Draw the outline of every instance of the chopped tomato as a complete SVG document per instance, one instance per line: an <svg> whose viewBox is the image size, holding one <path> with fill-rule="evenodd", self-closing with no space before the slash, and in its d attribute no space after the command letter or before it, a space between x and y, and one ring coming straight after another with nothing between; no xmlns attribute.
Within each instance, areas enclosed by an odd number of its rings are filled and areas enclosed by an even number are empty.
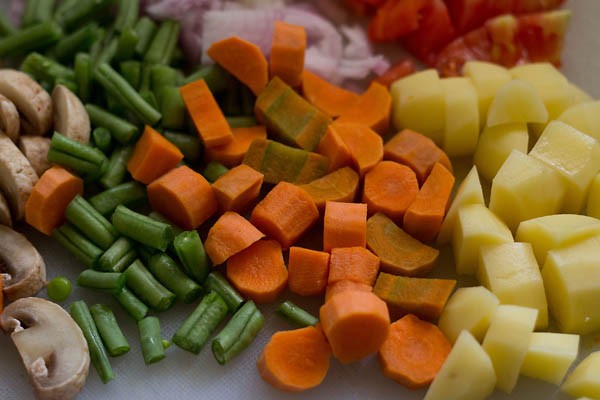
<svg viewBox="0 0 600 400"><path fill-rule="evenodd" d="M356 14L364 16L372 15L378 7L382 5L386 0L343 0L345 6L351 10Z"/></svg>
<svg viewBox="0 0 600 400"><path fill-rule="evenodd" d="M387 69L384 73L373 80L387 87L389 87L392 83L401 78L411 74L415 71L415 66L411 59L407 59L393 65Z"/></svg>
<svg viewBox="0 0 600 400"><path fill-rule="evenodd" d="M368 29L369 38L374 41L394 41L399 39L409 33L416 31L420 27L421 14L423 10L432 0L387 0L382 6L378 8L376 14L371 20Z"/></svg>

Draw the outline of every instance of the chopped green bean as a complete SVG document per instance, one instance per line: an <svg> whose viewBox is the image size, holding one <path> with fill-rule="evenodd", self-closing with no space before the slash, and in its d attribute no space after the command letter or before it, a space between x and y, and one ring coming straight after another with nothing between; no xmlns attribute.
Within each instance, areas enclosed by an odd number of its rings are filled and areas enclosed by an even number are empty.
<svg viewBox="0 0 600 400"><path fill-rule="evenodd" d="M54 50L54 55L56 59L62 62L71 60L76 53L88 51L92 45L99 37L99 27L97 23L91 23L82 27L76 31L64 37L56 46Z"/></svg>
<svg viewBox="0 0 600 400"><path fill-rule="evenodd" d="M7 15L4 13L0 13L0 37L7 36L14 34L17 30L9 20Z"/></svg>
<svg viewBox="0 0 600 400"><path fill-rule="evenodd" d="M146 304L157 311L164 311L171 307L174 301L176 296L159 282L155 278L140 260L136 260L126 269L124 273L126 277L126 285Z"/></svg>
<svg viewBox="0 0 600 400"><path fill-rule="evenodd" d="M170 348L171 344L171 341L164 339L162 339L162 344L164 348L165 349L166 349Z"/></svg>
<svg viewBox="0 0 600 400"><path fill-rule="evenodd" d="M204 282L205 291L214 291L220 295L227 305L230 313L235 313L244 302L243 298L236 289L232 287L224 277L217 270L209 274Z"/></svg>
<svg viewBox="0 0 600 400"><path fill-rule="evenodd" d="M91 20L97 20L99 14L112 4L113 0L79 0L70 6L63 9L61 8L61 13L56 13L56 17L63 26L68 30L81 26Z"/></svg>
<svg viewBox="0 0 600 400"><path fill-rule="evenodd" d="M133 151L133 146L123 146L117 148L113 151L109 160L107 169L99 181L102 186L106 188L115 187L123 181L127 173L126 164Z"/></svg>
<svg viewBox="0 0 600 400"><path fill-rule="evenodd" d="M164 86L177 86L179 83L179 72L175 69L167 65L158 64L150 66L150 81L151 89L155 91Z"/></svg>
<svg viewBox="0 0 600 400"><path fill-rule="evenodd" d="M85 102L90 98L91 92L92 68L92 61L90 55L85 53L79 53L75 56L74 69L75 77L75 81L77 85L77 94L81 101Z"/></svg>
<svg viewBox="0 0 600 400"><path fill-rule="evenodd" d="M225 92L224 103L222 106L223 113L227 116L235 116L241 114L240 94L239 87L239 82L235 80L231 80Z"/></svg>
<svg viewBox="0 0 600 400"><path fill-rule="evenodd" d="M97 262L97 269L106 272L121 272L133 262L137 257L137 253L133 244L127 237L120 237L100 256Z"/></svg>
<svg viewBox="0 0 600 400"><path fill-rule="evenodd" d="M151 316L152 317L146 317L138 322L138 326L140 337L140 342L145 364L148 365L155 363L165 358L165 349L162 342L162 338L160 328L159 318Z"/></svg>
<svg viewBox="0 0 600 400"><path fill-rule="evenodd" d="M98 149L76 141L65 136L55 131L52 137L50 149L47 157L48 161L68 167L80 174L88 181L94 180L103 174L108 166L108 160L104 154Z"/></svg>
<svg viewBox="0 0 600 400"><path fill-rule="evenodd" d="M114 226L120 233L133 239L141 243L159 250L165 251L173 239L174 235L170 225L157 221L149 217L131 210L120 204L115 210L112 216L112 221Z"/></svg>
<svg viewBox="0 0 600 400"><path fill-rule="evenodd" d="M249 116L254 117L254 106L256 101L256 97L253 93L247 86L241 85L240 88L240 96L241 114L244 116Z"/></svg>
<svg viewBox="0 0 600 400"><path fill-rule="evenodd" d="M257 123L256 119L252 116L236 116L234 117L226 117L226 119L228 123L231 128L248 127L256 126L258 124Z"/></svg>
<svg viewBox="0 0 600 400"><path fill-rule="evenodd" d="M143 319L147 315L148 311L148 307L131 291L125 286L121 291L112 294L116 299L124 310L133 318L137 321Z"/></svg>
<svg viewBox="0 0 600 400"><path fill-rule="evenodd" d="M110 356L117 357L129 352L130 347L118 324L115 316L109 306L101 304L95 304L90 307L90 312L102 340Z"/></svg>
<svg viewBox="0 0 600 400"><path fill-rule="evenodd" d="M290 301L286 301L281 303L276 310L276 313L298 327L314 326L319 322L318 318L317 318L292 302Z"/></svg>
<svg viewBox="0 0 600 400"><path fill-rule="evenodd" d="M183 83L186 84L196 81L203 78L211 92L215 94L225 91L233 78L227 71L217 64L211 64L201 68L197 71L186 78Z"/></svg>
<svg viewBox="0 0 600 400"><path fill-rule="evenodd" d="M123 77L133 88L138 89L140 84L141 78L141 69L142 67L140 61L136 61L128 60L130 61L125 61L120 64L120 72Z"/></svg>
<svg viewBox="0 0 600 400"><path fill-rule="evenodd" d="M86 104L85 108L93 125L103 127L109 130L116 141L122 144L129 144L136 140L139 133L139 131L137 127L124 119L108 112L97 106L92 104Z"/></svg>
<svg viewBox="0 0 600 400"><path fill-rule="evenodd" d="M137 21L135 28L139 38L138 42L135 48L135 53L139 56L145 54L147 50L151 43L157 29L156 23L151 19L146 16L144 16Z"/></svg>
<svg viewBox="0 0 600 400"><path fill-rule="evenodd" d="M139 0L119 0L118 13L114 25L115 30L118 32L124 32L128 28L133 28L138 20L140 4Z"/></svg>
<svg viewBox="0 0 600 400"><path fill-rule="evenodd" d="M182 271L180 266L169 256L165 253L157 253L148 259L148 267L151 272L164 286L175 294L179 300L185 303L190 303L197 299L202 294L202 287L192 280Z"/></svg>
<svg viewBox="0 0 600 400"><path fill-rule="evenodd" d="M81 196L77 194L65 209L65 216L67 220L77 228L90 240L99 247L104 250L108 249L118 237L118 232L106 218L101 214L86 200Z"/></svg>
<svg viewBox="0 0 600 400"><path fill-rule="evenodd" d="M107 36L107 32L104 28L100 28L98 31L98 35L97 39L92 45L90 48L89 53L91 57L93 64L97 63L97 61L102 51L104 46L104 42Z"/></svg>
<svg viewBox="0 0 600 400"><path fill-rule="evenodd" d="M216 181L219 177L228 172L228 168L222 164L217 161L212 161L207 164L202 173L202 174L208 181L212 183Z"/></svg>
<svg viewBox="0 0 600 400"><path fill-rule="evenodd" d="M183 153L184 159L194 164L202 160L203 155L203 149L202 144L198 136L189 134L169 131L164 131L163 135ZM166 120L166 114L164 114L163 125Z"/></svg>
<svg viewBox="0 0 600 400"><path fill-rule="evenodd" d="M51 235L80 261L87 267L90 268L94 266L102 253L102 250L86 238L80 233L70 224L67 223L53 230Z"/></svg>
<svg viewBox="0 0 600 400"><path fill-rule="evenodd" d="M159 107L158 101L154 93L149 89L141 89L139 95L140 93L141 98L145 101L152 107L160 112Z"/></svg>
<svg viewBox="0 0 600 400"><path fill-rule="evenodd" d="M92 135L93 141L96 147L98 147L102 152L106 154L110 152L112 145L112 136L109 130L103 127L98 127L93 130Z"/></svg>
<svg viewBox="0 0 600 400"><path fill-rule="evenodd" d="M194 230L195 231L185 231L177 235L173 242L173 246L178 257L186 270L187 274L198 282L204 282L210 271L210 264L198 232Z"/></svg>
<svg viewBox="0 0 600 400"><path fill-rule="evenodd" d="M55 277L49 281L47 287L47 291L48 297L52 300L56 302L61 302L65 300L69 297L72 288L71 283L66 277Z"/></svg>
<svg viewBox="0 0 600 400"><path fill-rule="evenodd" d="M55 0L27 0L25 3L25 7L21 21L21 27L26 28L52 19L52 14L54 6Z"/></svg>
<svg viewBox="0 0 600 400"><path fill-rule="evenodd" d="M166 20L161 23L148 48L144 56L144 61L151 64L165 64L167 65L171 63L174 51L179 37L180 27L180 23L172 20Z"/></svg>
<svg viewBox="0 0 600 400"><path fill-rule="evenodd" d="M174 235L175 236L183 232L183 229L182 229L167 218L161 214L155 211L153 211L147 216L154 220L170 225Z"/></svg>
<svg viewBox="0 0 600 400"><path fill-rule="evenodd" d="M108 189L95 195L89 199L90 204L102 215L111 215L119 204L127 206L141 202L146 198L146 191L144 186L139 183L134 181L130 181Z"/></svg>
<svg viewBox="0 0 600 400"><path fill-rule="evenodd" d="M130 59L133 57L135 48L139 39L138 35L133 27L127 27L121 34L118 40L117 51L116 49L115 58L117 61L121 61Z"/></svg>
<svg viewBox="0 0 600 400"><path fill-rule="evenodd" d="M119 37L113 37L102 49L95 60L96 65L111 64L116 55L118 49L118 45Z"/></svg>
<svg viewBox="0 0 600 400"><path fill-rule="evenodd" d="M0 57L11 56L30 53L30 52L42 49L57 42L62 36L62 30L59 25L52 21L49 21L17 31L11 35L0 39Z"/></svg>
<svg viewBox="0 0 600 400"><path fill-rule="evenodd" d="M155 91L157 97L159 109L163 117L161 122L162 126L168 129L180 129L184 128L186 120L186 107L178 87L174 86L162 86Z"/></svg>
<svg viewBox="0 0 600 400"><path fill-rule="evenodd" d="M77 279L77 284L82 287L100 290L109 291L113 293L117 293L124 287L126 278L123 273L113 272L103 272L90 269L86 269L80 273Z"/></svg>
<svg viewBox="0 0 600 400"><path fill-rule="evenodd" d="M21 65L21 70L27 73L39 81L53 82L57 79L63 79L73 81L75 81L75 72L71 69L59 63L36 52L32 52L26 57Z"/></svg>

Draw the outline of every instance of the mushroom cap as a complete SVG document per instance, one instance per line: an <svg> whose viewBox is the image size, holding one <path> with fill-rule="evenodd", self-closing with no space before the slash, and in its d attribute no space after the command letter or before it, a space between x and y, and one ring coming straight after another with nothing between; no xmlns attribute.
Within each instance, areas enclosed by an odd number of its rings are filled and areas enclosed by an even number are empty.
<svg viewBox="0 0 600 400"><path fill-rule="evenodd" d="M18 146L29 162L38 176L41 176L46 170L50 168L52 164L48 160L47 158L51 143L51 139L48 137L28 135L20 135L18 142Z"/></svg>
<svg viewBox="0 0 600 400"><path fill-rule="evenodd" d="M3 194L0 191L0 225L5 225L11 227L12 225L12 220L10 212L10 209L7 201Z"/></svg>
<svg viewBox="0 0 600 400"><path fill-rule="evenodd" d="M66 311L56 304L41 298L28 297L17 300L6 307L0 317L0 328L7 332L12 332L11 337L20 355L33 386L36 397L42 400L66 400L74 398L84 386L89 370L90 359L87 342L81 330Z"/></svg>
<svg viewBox="0 0 600 400"><path fill-rule="evenodd" d="M7 136L14 142L16 142L19 136L20 128L20 117L17 109L13 102L8 99L4 96L0 95L0 130L6 133Z"/></svg>
<svg viewBox="0 0 600 400"><path fill-rule="evenodd" d="M55 86L52 92L53 111L54 121L54 130L71 139L84 143L88 143L90 139L90 134L91 128L89 116L79 98L66 87L60 84Z"/></svg>

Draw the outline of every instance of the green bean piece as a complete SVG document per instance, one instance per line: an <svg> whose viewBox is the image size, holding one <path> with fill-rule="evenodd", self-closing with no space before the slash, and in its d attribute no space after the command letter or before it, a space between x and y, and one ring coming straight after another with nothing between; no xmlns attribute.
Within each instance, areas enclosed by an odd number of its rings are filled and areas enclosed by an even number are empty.
<svg viewBox="0 0 600 400"><path fill-rule="evenodd" d="M104 42L107 36L107 32L104 28L100 28L98 31L98 37L96 41L94 42L90 48L89 53L91 57L93 64L96 64L99 57L104 47Z"/></svg>
<svg viewBox="0 0 600 400"><path fill-rule="evenodd" d="M130 85L136 89L138 89L140 84L141 78L141 62L137 61L130 60L120 63L120 72L123 77Z"/></svg>
<svg viewBox="0 0 600 400"><path fill-rule="evenodd" d="M145 215L136 212L120 204L115 210L112 216L112 221L114 226L120 233L133 239L141 243L161 251L165 251L174 238L173 231L170 225L155 220Z"/></svg>
<svg viewBox="0 0 600 400"><path fill-rule="evenodd" d="M124 287L121 291L112 294L121 306L134 320L138 321L144 318L147 314L149 309L135 294L126 287Z"/></svg>
<svg viewBox="0 0 600 400"><path fill-rule="evenodd" d="M226 117L226 119L228 123L231 128L248 127L252 127L257 125L258 124L256 120L253 116L236 116L234 117Z"/></svg>
<svg viewBox="0 0 600 400"><path fill-rule="evenodd" d="M202 172L202 174L208 181L212 183L216 181L219 177L228 172L228 168L222 164L217 161L210 161L206 166Z"/></svg>
<svg viewBox="0 0 600 400"><path fill-rule="evenodd" d="M159 108L159 104L157 99L154 93L149 89L141 89L139 93L141 97L145 101L152 107L156 109L160 112Z"/></svg>
<svg viewBox="0 0 600 400"><path fill-rule="evenodd" d="M47 159L52 163L58 164L67 167L83 177L88 182L95 180L98 173L102 173L104 171L105 165L99 166L97 164L84 160L78 158L74 156L60 152L54 149L50 148L48 152Z"/></svg>
<svg viewBox="0 0 600 400"><path fill-rule="evenodd" d="M230 285L228 281L224 278L222 274L217 271L212 271L207 277L204 282L205 291L214 291L220 295L220 296L226 303L230 313L235 313L244 302L244 299L238 291Z"/></svg>
<svg viewBox="0 0 600 400"><path fill-rule="evenodd" d="M88 114L93 125L103 127L109 130L116 141L122 144L129 144L136 140L140 130L134 125L122 118L110 113L95 105L91 104L86 104L85 107Z"/></svg>
<svg viewBox="0 0 600 400"><path fill-rule="evenodd" d="M135 29L138 35L139 39L137 44L135 48L135 55L141 56L146 53L147 50L155 35L157 28L156 24L153 20L146 16L140 18L135 25Z"/></svg>
<svg viewBox="0 0 600 400"><path fill-rule="evenodd" d="M138 20L140 4L139 0L119 0L118 13L114 25L114 29L118 32L123 32L129 28L133 28Z"/></svg>
<svg viewBox="0 0 600 400"><path fill-rule="evenodd" d="M65 216L67 220L77 228L90 240L99 247L104 250L108 249L118 237L118 233L111 223L86 200L81 196L77 194L65 209Z"/></svg>
<svg viewBox="0 0 600 400"><path fill-rule="evenodd" d="M106 154L110 152L112 145L112 136L109 130L103 127L96 127L92 132L92 138L95 145L97 147L104 153Z"/></svg>
<svg viewBox="0 0 600 400"><path fill-rule="evenodd" d="M151 87L151 65L146 63L142 63L140 82L139 88L140 92L146 91L150 91Z"/></svg>
<svg viewBox="0 0 600 400"><path fill-rule="evenodd" d="M109 355L113 357L120 356L130 351L130 347L118 324L118 323L114 314L109 306L101 304L94 304L89 309L95 324L102 340Z"/></svg>
<svg viewBox="0 0 600 400"><path fill-rule="evenodd" d="M102 250L86 238L80 233L70 224L67 223L53 230L51 236L57 240L62 245L87 267L92 268L96 263L98 259L102 254Z"/></svg>
<svg viewBox="0 0 600 400"><path fill-rule="evenodd" d="M127 27L121 34L118 40L117 49L115 55L116 61L121 61L131 59L134 55L135 46L139 40L138 34L133 27Z"/></svg>
<svg viewBox="0 0 600 400"><path fill-rule="evenodd" d="M295 304L291 301L286 301L277 306L276 313L294 325L298 327L303 327L312 326L316 325L319 321L316 317L309 313L305 310Z"/></svg>
<svg viewBox="0 0 600 400"><path fill-rule="evenodd" d="M64 9L61 9L61 13L56 13L56 17L63 26L68 30L81 26L91 20L97 20L99 15L109 6L113 3L113 0L78 0L77 2L73 2L73 5Z"/></svg>
<svg viewBox="0 0 600 400"><path fill-rule="evenodd" d="M97 269L104 272L121 272L133 262L137 257L137 253L133 244L127 237L119 237L99 258L97 264Z"/></svg>
<svg viewBox="0 0 600 400"><path fill-rule="evenodd" d="M113 272L103 272L90 269L86 269L80 273L77 279L77 284L82 287L112 292L113 294L118 292L125 286L125 276L123 273Z"/></svg>
<svg viewBox="0 0 600 400"><path fill-rule="evenodd" d="M56 87L57 85L61 85L65 87L71 91L71 92L76 93L78 89L77 90L77 85L75 81L62 78L58 78L54 80L54 84L53 87Z"/></svg>
<svg viewBox="0 0 600 400"><path fill-rule="evenodd" d="M21 70L32 76L36 79L41 81L52 82L56 79L60 79L60 78L73 81L75 80L75 74L73 70L59 63L36 52L31 52L24 60L21 65Z"/></svg>
<svg viewBox="0 0 600 400"><path fill-rule="evenodd" d="M185 127L186 117L186 107L178 87L174 86L163 86L155 91L157 97L159 109L163 117L161 122L162 126L168 129L181 129Z"/></svg>
<svg viewBox="0 0 600 400"><path fill-rule="evenodd" d="M183 83L188 84L203 78L211 92L215 94L223 92L228 88L229 82L234 79L227 71L217 64L211 64L201 68L186 78Z"/></svg>
<svg viewBox="0 0 600 400"><path fill-rule="evenodd" d="M159 89L164 86L177 86L179 83L179 71L167 65L156 64L150 67L150 81L151 89L156 92Z"/></svg>
<svg viewBox="0 0 600 400"><path fill-rule="evenodd" d="M256 101L256 97L253 93L248 87L244 85L240 85L240 96L241 116L247 116L254 117L254 108Z"/></svg>
<svg viewBox="0 0 600 400"><path fill-rule="evenodd" d="M127 172L126 165L127 161L133 152L133 146L124 146L114 149L111 155L106 171L99 180L101 185L106 188L111 188L116 186L123 182Z"/></svg>
<svg viewBox="0 0 600 400"><path fill-rule="evenodd" d="M0 13L0 37L7 36L14 34L17 30L10 21L5 13Z"/></svg>
<svg viewBox="0 0 600 400"><path fill-rule="evenodd" d="M166 355L164 345L163 347L159 318L151 316L138 321L138 326L140 337L140 342L145 364L148 365L155 363L165 358Z"/></svg>
<svg viewBox="0 0 600 400"><path fill-rule="evenodd" d="M55 43L61 38L63 33L61 27L53 21L49 21L39 24L17 31L11 35L0 39L0 57L12 56L22 54L26 54L38 50L43 49Z"/></svg>
<svg viewBox="0 0 600 400"><path fill-rule="evenodd" d="M139 255L139 258L147 265L151 257L160 252L158 250L141 244L136 245L136 250Z"/></svg>
<svg viewBox="0 0 600 400"><path fill-rule="evenodd" d="M152 219L169 225L173 231L174 237L184 231L182 229L167 218L161 214L155 211L153 211L147 216Z"/></svg>
<svg viewBox="0 0 600 400"><path fill-rule="evenodd" d="M87 101L90 97L91 91L92 69L92 61L90 55L86 53L78 53L75 57L74 66L75 80L77 87L77 95L83 102Z"/></svg>
<svg viewBox="0 0 600 400"><path fill-rule="evenodd" d="M98 39L99 33L99 27L97 23L91 23L66 36L61 40L57 44L54 50L54 57L61 62L70 61L76 53L88 51L94 42Z"/></svg>
<svg viewBox="0 0 600 400"><path fill-rule="evenodd" d="M79 0L60 0L58 3L54 12L54 18L58 19L59 16L63 14L66 10L76 4Z"/></svg>
<svg viewBox="0 0 600 400"><path fill-rule="evenodd" d="M170 256L165 253L157 253L148 259L148 267L151 272L163 285L177 296L177 299L185 303L190 303L197 299L201 294L202 290L201 286L188 277L181 269L181 268Z"/></svg>
<svg viewBox="0 0 600 400"><path fill-rule="evenodd" d="M174 51L179 37L180 27L180 23L173 20L166 20L161 23L144 56L144 61L151 64L163 64L167 65L171 63Z"/></svg>
<svg viewBox="0 0 600 400"><path fill-rule="evenodd" d="M95 195L89 199L90 204L102 215L111 215L119 204L122 204L127 206L141 202L146 198L146 191L144 186L139 183L134 181L130 181L108 189Z"/></svg>
<svg viewBox="0 0 600 400"><path fill-rule="evenodd" d="M164 348L165 349L166 349L170 348L171 344L171 341L164 339L162 339L162 344Z"/></svg>
<svg viewBox="0 0 600 400"><path fill-rule="evenodd" d="M173 343L184 350L188 351L195 354L199 354L203 347L217 327L223 321L227 314L227 306L221 297L215 292L211 292L204 296L200 303L196 308L178 329L172 339Z"/></svg>
<svg viewBox="0 0 600 400"><path fill-rule="evenodd" d="M21 27L25 28L44 22L49 21L52 17L54 6L55 0L27 0L25 3L25 9L22 18L21 23Z"/></svg>
<svg viewBox="0 0 600 400"><path fill-rule="evenodd" d="M65 277L55 277L49 281L47 287L47 291L48 297L52 300L56 302L61 302L67 299L71 293L72 287L70 280Z"/></svg>
<svg viewBox="0 0 600 400"><path fill-rule="evenodd" d="M119 37L113 37L102 49L95 60L96 65L108 64L109 66L115 58L118 48Z"/></svg>
<svg viewBox="0 0 600 400"><path fill-rule="evenodd" d="M176 297L175 294L170 291L161 284L144 265L139 259L131 264L125 271L126 281L126 285L146 304L157 311L165 311L171 307Z"/></svg>
<svg viewBox="0 0 600 400"><path fill-rule="evenodd" d="M108 160L104 154L98 149L71 139L57 132L54 132L47 158L51 162L66 166L83 175L86 180L94 180L103 174L108 166Z"/></svg>
<svg viewBox="0 0 600 400"><path fill-rule="evenodd" d="M197 135L193 135L184 133L169 131L164 131L163 135L183 153L184 159L193 164L197 163L202 160L203 154L203 148L202 143ZM163 119L163 124L166 119L166 115Z"/></svg>
<svg viewBox="0 0 600 400"><path fill-rule="evenodd" d="M198 232L194 230L195 231L185 231L177 235L173 242L173 246L177 255L177 256L183 265L188 275L200 283L204 282L210 271L210 262L204 248Z"/></svg>
<svg viewBox="0 0 600 400"><path fill-rule="evenodd" d="M242 111L240 100L241 97L239 87L240 86L239 82L235 80L231 80L225 92L224 103L222 106L223 112L226 116L233 116L240 115Z"/></svg>
<svg viewBox="0 0 600 400"><path fill-rule="evenodd" d="M216 360L222 365L230 360L251 344L251 343L262 328L264 324L264 318L256 306L253 301L248 301L236 312L227 324L212 341L211 349Z"/></svg>

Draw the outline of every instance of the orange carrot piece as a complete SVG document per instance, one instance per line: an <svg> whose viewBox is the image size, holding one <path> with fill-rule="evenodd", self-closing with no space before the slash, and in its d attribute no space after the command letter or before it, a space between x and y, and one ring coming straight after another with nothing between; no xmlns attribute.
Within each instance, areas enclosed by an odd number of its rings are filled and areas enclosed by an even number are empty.
<svg viewBox="0 0 600 400"><path fill-rule="evenodd" d="M387 303L390 314L392 320L395 320L407 314L414 314L423 319L434 321L438 319L446 303L456 284L456 280L448 279L438 279L409 277L399 276L381 272L377 278L373 291L377 295Z"/></svg>
<svg viewBox="0 0 600 400"><path fill-rule="evenodd" d="M331 284L327 285L325 293L325 302L329 301L329 299L335 295L344 291L357 291L372 292L372 286L367 284L353 281L349 280L342 280Z"/></svg>
<svg viewBox="0 0 600 400"><path fill-rule="evenodd" d="M411 74L415 71L415 67L413 61L409 59L406 59L395 64L390 67L381 75L373 80L389 88L393 82Z"/></svg>
<svg viewBox="0 0 600 400"><path fill-rule="evenodd" d="M150 126L146 125L143 134L136 144L132 155L128 161L127 165L127 169L135 180L148 184L175 167L182 161L183 155L178 148Z"/></svg>
<svg viewBox="0 0 600 400"><path fill-rule="evenodd" d="M147 193L150 204L154 210L160 213L184 229L191 230L197 228L217 211L217 203L214 192L209 182L200 174L186 166L181 166L170 171L154 181L147 188Z"/></svg>
<svg viewBox="0 0 600 400"><path fill-rule="evenodd" d="M440 163L444 166L451 172L453 172L452 166L448 157L444 151L436 145L434 141L424 135L409 129L405 129L392 137L384 146L384 159L394 161L409 166L415 173L421 185L430 173L436 162Z"/></svg>
<svg viewBox="0 0 600 400"><path fill-rule="evenodd" d="M277 240L283 248L288 248L298 240L318 219L319 213L311 197L304 190L297 186L286 182L280 182L256 205L251 214L250 220L254 225L268 236Z"/></svg>
<svg viewBox="0 0 600 400"><path fill-rule="evenodd" d="M244 164L241 164L228 171L217 179L212 185L220 211L233 211L241 213L247 210L258 198L263 181L263 174Z"/></svg>
<svg viewBox="0 0 600 400"><path fill-rule="evenodd" d="M329 299L320 309L320 321L326 337L332 349L334 357L344 364L354 362L378 351L388 335L390 321L386 304L374 294L370 292L348 290L339 293Z"/></svg>
<svg viewBox="0 0 600 400"><path fill-rule="evenodd" d="M204 80L201 79L182 86L179 90L191 118L195 126L199 136L204 144L205 148L209 148L226 145L233 140L233 133L223 113L208 86Z"/></svg>
<svg viewBox="0 0 600 400"><path fill-rule="evenodd" d="M221 216L209 230L204 246L206 252L214 265L220 265L232 256L247 248L265 236L265 235L253 226L247 219L235 212L228 211Z"/></svg>
<svg viewBox="0 0 600 400"><path fill-rule="evenodd" d="M388 132L392 103L392 99L389 90L384 86L377 82L372 82L367 90L359 96L356 102L342 112L337 121L341 123L356 123L363 124L382 135Z"/></svg>
<svg viewBox="0 0 600 400"><path fill-rule="evenodd" d="M302 26L285 23L281 21L275 21L274 26L274 31L270 56L270 72L271 76L277 76L289 85L293 87L299 86L302 81L302 75L304 67L304 61L307 38L305 28Z"/></svg>
<svg viewBox="0 0 600 400"><path fill-rule="evenodd" d="M367 204L369 216L377 212L382 212L395 221L401 223L406 211L413 202L419 191L419 185L415 174L412 169L404 165L391 161L381 161L373 168L366 173L364 183L362 201Z"/></svg>
<svg viewBox="0 0 600 400"><path fill-rule="evenodd" d="M226 269L226 274L228 279L235 288L245 297L258 303L267 303L275 301L280 294L284 291L287 283L288 276L288 272L285 265L280 244L274 240L259 240L247 248L232 256L227 260Z"/></svg>
<svg viewBox="0 0 600 400"><path fill-rule="evenodd" d="M340 281L347 280L363 283L370 286L374 285L379 271L380 263L379 257L375 255L364 247L341 247L331 249L331 254L329 268L328 284L332 284Z"/></svg>
<svg viewBox="0 0 600 400"><path fill-rule="evenodd" d="M233 36L214 43L208 48L207 53L213 60L234 76L241 82L250 88L255 95L258 95L267 84L268 80L268 65L266 60L259 47L252 43L236 36Z"/></svg>
<svg viewBox="0 0 600 400"><path fill-rule="evenodd" d="M403 223L403 227L405 231L423 242L429 242L434 241L438 234L448 207L451 194L455 179L452 173L439 163L436 163L413 202L407 210L404 216Z"/></svg>
<svg viewBox="0 0 600 400"><path fill-rule="evenodd" d="M329 368L331 349L320 329L312 326L293 330L276 332L267 343L257 361L258 370L263 380L280 390L294 392L301 392L316 387L324 380Z"/></svg>
<svg viewBox="0 0 600 400"><path fill-rule="evenodd" d="M357 173L349 167L343 167L322 177L312 181L308 184L300 185L312 198L320 212L324 212L326 201L345 202L353 202L357 193L359 182L359 177Z"/></svg>
<svg viewBox="0 0 600 400"><path fill-rule="evenodd" d="M353 161L352 154L349 148L342 139L335 128L335 124L330 124L319 144L317 148L317 152L325 156L329 159L329 171L333 171L346 166L353 166Z"/></svg>
<svg viewBox="0 0 600 400"><path fill-rule="evenodd" d="M324 251L330 251L334 248L339 247L352 247L356 246L365 247L367 239L367 205L359 203L349 203L328 201L325 206L323 236L323 247Z"/></svg>
<svg viewBox="0 0 600 400"><path fill-rule="evenodd" d="M389 378L411 389L416 389L424 387L430 384L446 359L451 349L451 344L438 327L431 323L421 320L412 314L408 315L391 324L388 337L379 350L378 355L383 374Z"/></svg>
<svg viewBox="0 0 600 400"><path fill-rule="evenodd" d="M67 206L75 196L83 194L83 180L60 166L53 166L44 172L33 188L25 206L25 219L27 223L46 235L50 235L53 230L64 223L65 219L64 213Z"/></svg>
<svg viewBox="0 0 600 400"><path fill-rule="evenodd" d="M308 70L304 70L302 76L302 89L304 97L312 104L330 117L336 117L342 114L345 110L349 108L357 101L359 96L355 93L334 85L316 75Z"/></svg>
<svg viewBox="0 0 600 400"><path fill-rule="evenodd" d="M288 288L294 293L304 296L318 295L323 293L327 284L329 272L329 265L330 257L329 253L300 247L290 247L289 251L288 274Z"/></svg>
<svg viewBox="0 0 600 400"><path fill-rule="evenodd" d="M251 143L255 139L266 139L267 137L265 126L260 125L256 126L250 127L231 128L233 139L228 143L224 145L205 149L205 153L207 161L217 161L229 168L233 168L241 163Z"/></svg>

